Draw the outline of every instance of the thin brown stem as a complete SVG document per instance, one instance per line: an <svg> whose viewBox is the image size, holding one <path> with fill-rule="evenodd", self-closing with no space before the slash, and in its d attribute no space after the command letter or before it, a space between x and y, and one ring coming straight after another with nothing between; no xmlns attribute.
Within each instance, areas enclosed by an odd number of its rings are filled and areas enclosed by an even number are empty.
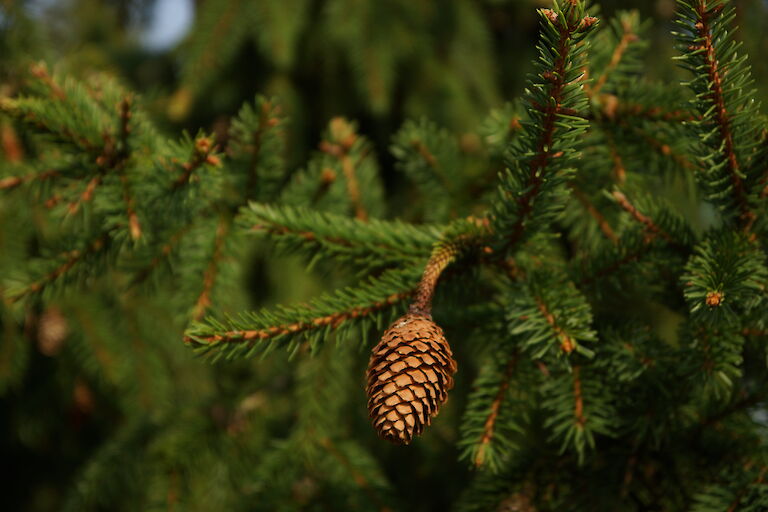
<svg viewBox="0 0 768 512"><path fill-rule="evenodd" d="M107 234L103 234L95 240L84 250L75 250L68 253L66 261L44 276L40 279L32 283L22 290L10 296L9 299L12 303L17 302L23 298L41 291L47 286L61 277L68 272L86 257L92 254L99 252L105 248L109 239Z"/></svg>
<svg viewBox="0 0 768 512"><path fill-rule="evenodd" d="M573 380L574 404L574 415L577 425L583 427L586 423L586 418L584 412L582 385L580 375L580 371L581 367L577 365L574 365L572 370Z"/></svg>
<svg viewBox="0 0 768 512"><path fill-rule="evenodd" d="M46 85L50 90L54 98L63 101L68 97L62 88L53 78L48 72L47 67L42 63L31 65L30 69L30 73Z"/></svg>
<svg viewBox="0 0 768 512"><path fill-rule="evenodd" d="M203 288L196 301L193 310L192 317L196 320L200 320L205 314L211 304L211 295L216 279L225 241L230 225L230 219L223 215L218 222L213 245L213 252L211 258L203 276Z"/></svg>
<svg viewBox="0 0 768 512"><path fill-rule="evenodd" d="M163 259L167 257L182 238L192 228L193 224L191 223L186 225L171 236L167 243L162 246L159 254L152 259L149 264L137 273L131 283L132 287L146 280L160 263Z"/></svg>
<svg viewBox="0 0 768 512"><path fill-rule="evenodd" d="M331 135L334 141L322 141L320 145L320 150L336 158L340 165L345 178L348 194L355 212L355 217L364 221L368 220L368 214L363 204L356 172L356 168L359 162L354 162L350 153L358 138L352 127L348 122L341 118L336 118L331 121Z"/></svg>
<svg viewBox="0 0 768 512"><path fill-rule="evenodd" d="M97 174L89 180L82 192L77 199L69 203L67 207L67 213L71 215L75 214L83 204L92 200L96 189L101 182L102 178L102 174Z"/></svg>
<svg viewBox="0 0 768 512"><path fill-rule="evenodd" d="M440 181L445 189L446 190L450 191L452 187L451 187L450 183L443 172L436 157L432 154L427 146L421 140L415 139L411 143L414 148L424 161L433 171Z"/></svg>
<svg viewBox="0 0 768 512"><path fill-rule="evenodd" d="M613 190L612 195L617 201L620 206L632 216L635 220L643 225L651 237L659 236L671 244L676 244L675 240L665 231L661 228L649 217L640 212L635 206L631 204L625 195L620 190Z"/></svg>
<svg viewBox="0 0 768 512"><path fill-rule="evenodd" d="M562 327L558 324L556 319L550 311L544 301L537 295L535 299L537 307L547 322L554 331L556 335L560 340L560 347L566 354L571 353L576 347L576 341L565 332Z"/></svg>
<svg viewBox="0 0 768 512"><path fill-rule="evenodd" d="M596 80L595 84L591 89L591 95L597 95L608 79L611 72L615 70L619 65L626 51L631 43L638 40L637 35L632 32L630 24L624 23L622 25L623 33L618 43L613 51L609 62L600 77Z"/></svg>
<svg viewBox="0 0 768 512"><path fill-rule="evenodd" d="M610 132L606 132L606 140L610 155L613 162L613 170L614 178L617 183L622 184L626 181L626 169L622 158L617 147L613 136Z"/></svg>
<svg viewBox="0 0 768 512"><path fill-rule="evenodd" d="M443 271L457 258L464 246L468 243L468 239L465 235L451 242L440 246L434 250L426 266L416 292L415 298L410 307L410 313L431 316L432 302L437 282Z"/></svg>
<svg viewBox="0 0 768 512"><path fill-rule="evenodd" d="M182 163L181 167L183 171L181 175L172 183L172 189L177 189L187 184L192 176L195 170L199 169L202 165L207 164L216 166L220 164L219 158L213 154L215 147L211 140L207 137L201 137L195 140L192 154L187 162Z"/></svg>
<svg viewBox="0 0 768 512"><path fill-rule="evenodd" d="M11 176L0 179L0 190L9 190L17 187L23 184L35 181L44 181L59 176L59 172L55 170L50 170L39 173L31 173L24 176Z"/></svg>
<svg viewBox="0 0 768 512"><path fill-rule="evenodd" d="M488 445L492 440L495 434L496 424L504 398L509 388L511 378L518 361L518 353L515 353L507 364L504 374L500 383L499 388L491 404L490 410L484 424L483 432L478 443L479 445L473 461L476 467L480 467L484 463L486 450Z"/></svg>
<svg viewBox="0 0 768 512"><path fill-rule="evenodd" d="M135 201L130 189L130 184L126 175L125 170L126 162L130 156L130 151L129 138L131 130L130 121L132 114L131 108L132 100L130 96L125 96L119 106L119 112L120 126L118 136L121 146L118 152L117 161L114 166L118 169L123 191L123 200L125 205L130 235L133 240L137 240L141 237L142 231L139 219L135 209Z"/></svg>
<svg viewBox="0 0 768 512"><path fill-rule="evenodd" d="M594 205L589 199L573 182L570 186L573 193L576 198L597 223L599 228L606 238L610 240L614 245L618 243L618 238L605 217Z"/></svg>

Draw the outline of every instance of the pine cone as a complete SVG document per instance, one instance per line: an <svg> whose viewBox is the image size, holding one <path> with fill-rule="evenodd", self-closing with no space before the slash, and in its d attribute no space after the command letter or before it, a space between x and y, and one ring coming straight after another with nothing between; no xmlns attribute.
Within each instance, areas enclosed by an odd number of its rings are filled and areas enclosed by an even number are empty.
<svg viewBox="0 0 768 512"><path fill-rule="evenodd" d="M431 418L437 414L440 406L447 399L447 391L453 387L452 374L456 371L457 365L441 328L431 320L431 316L409 313L394 322L386 331L378 345L374 348L369 364L367 379L368 408L374 427L382 438L397 444L408 444L415 435L420 435L425 426L431 424Z"/></svg>

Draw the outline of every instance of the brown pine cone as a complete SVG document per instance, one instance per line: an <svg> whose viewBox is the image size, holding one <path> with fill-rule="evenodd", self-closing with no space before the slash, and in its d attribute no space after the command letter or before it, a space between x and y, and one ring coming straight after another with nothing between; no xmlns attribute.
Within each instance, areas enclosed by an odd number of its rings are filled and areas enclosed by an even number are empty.
<svg viewBox="0 0 768 512"><path fill-rule="evenodd" d="M374 427L382 438L397 444L408 444L415 435L420 435L425 426L431 424L431 418L437 414L440 406L447 399L447 391L453 387L453 378L457 365L441 328L431 320L431 316L409 313L394 322L387 330L379 343L373 350L367 373L367 388L369 413Z"/></svg>

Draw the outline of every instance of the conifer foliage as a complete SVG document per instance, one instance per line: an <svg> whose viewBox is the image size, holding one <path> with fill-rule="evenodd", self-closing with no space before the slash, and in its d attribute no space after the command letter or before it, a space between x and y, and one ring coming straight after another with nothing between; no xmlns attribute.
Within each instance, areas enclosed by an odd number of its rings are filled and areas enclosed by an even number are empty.
<svg viewBox="0 0 768 512"><path fill-rule="evenodd" d="M726 0L679 0L674 35L686 83L657 83L643 76L646 25L634 11L603 20L597 6L581 0L559 0L537 11L540 29L533 70L521 99L491 113L469 151L455 136L426 119L408 121L392 138L391 155L413 194L389 207L374 146L353 121L335 116L306 165L292 169L288 134L292 117L277 99L258 97L238 111L224 136L205 133L170 138L154 124L140 98L117 80L98 75L79 80L35 63L17 91L0 96L1 123L25 157L10 152L6 135L0 178L1 392L10 395L27 380L32 338L42 354L62 358L56 379L72 390L72 409L87 415L108 396L120 397L104 420L116 423L78 471L65 504L68 510L98 510L126 500L145 509L163 502L191 509L336 510L407 510L397 485L406 464L458 448L460 463L473 469L454 505L455 510L689 510L698 512L768 510L766 403L768 391L768 125L756 101L749 63L733 34L734 9ZM253 261L274 270L277 289L291 281L273 265L290 255L304 261L320 290L313 299L253 310L246 284L253 280ZM293 1L283 10L273 2L245 2L258 44L278 47L275 67L289 68L296 57L283 42L297 36L306 2ZM234 48L212 55L190 42L184 78L230 58ZM223 37L221 25L238 11L234 1L230 11L202 16L199 27L209 37ZM374 68L383 37L372 28L370 47L348 57ZM369 89L372 109L387 109L394 77L386 76L383 90ZM31 444L44 428L25 410L17 427ZM381 2L360 3L373 24ZM375 438L375 433L409 447L391 447ZM193 92L190 78L175 101ZM242 33L249 25L231 18Z"/></svg>

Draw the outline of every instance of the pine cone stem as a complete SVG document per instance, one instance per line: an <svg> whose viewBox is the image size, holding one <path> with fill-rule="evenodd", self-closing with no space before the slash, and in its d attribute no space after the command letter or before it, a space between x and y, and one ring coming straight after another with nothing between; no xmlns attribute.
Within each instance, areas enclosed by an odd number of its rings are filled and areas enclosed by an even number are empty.
<svg viewBox="0 0 768 512"><path fill-rule="evenodd" d="M467 244L467 237L460 237L452 241L438 246L434 249L425 269L417 289L415 297L409 309L410 313L414 314L430 316L432 307L432 301L437 283L442 273L449 265L455 261Z"/></svg>

